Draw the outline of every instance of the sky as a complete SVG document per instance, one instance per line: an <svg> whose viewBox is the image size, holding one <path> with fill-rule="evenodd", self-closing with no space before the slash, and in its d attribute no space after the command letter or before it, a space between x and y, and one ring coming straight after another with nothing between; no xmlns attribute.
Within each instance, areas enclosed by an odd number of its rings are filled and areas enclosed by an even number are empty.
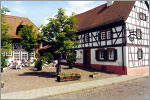
<svg viewBox="0 0 150 100"><path fill-rule="evenodd" d="M105 1L1 1L1 7L6 7L11 11L11 15L14 16L26 17L30 19L32 22L38 26L42 25L43 24L47 24L48 22L48 18L52 17L57 14L58 8L62 8L66 10L66 14L69 15L73 12L75 12L75 14L78 14L86 11L101 5L107 2Z"/></svg>

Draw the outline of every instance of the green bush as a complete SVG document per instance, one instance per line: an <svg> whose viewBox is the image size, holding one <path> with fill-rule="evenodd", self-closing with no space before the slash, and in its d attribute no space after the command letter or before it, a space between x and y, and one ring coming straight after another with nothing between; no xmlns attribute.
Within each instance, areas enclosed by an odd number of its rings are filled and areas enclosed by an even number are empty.
<svg viewBox="0 0 150 100"><path fill-rule="evenodd" d="M44 61L49 62L47 63L52 63L54 58L52 54L47 52L45 53L44 53L42 57Z"/></svg>
<svg viewBox="0 0 150 100"><path fill-rule="evenodd" d="M42 70L42 67L46 62L51 63L53 60L53 55L50 53L45 53L41 56L38 52L36 55L35 65L35 69L36 67L38 71Z"/></svg>
<svg viewBox="0 0 150 100"><path fill-rule="evenodd" d="M44 62L43 62L42 58L39 53L36 54L35 65L35 69L36 67L38 71L42 70L42 66Z"/></svg>
<svg viewBox="0 0 150 100"><path fill-rule="evenodd" d="M3 68L7 66L6 60L4 56L1 54L1 68Z"/></svg>
<svg viewBox="0 0 150 100"><path fill-rule="evenodd" d="M74 64L76 61L76 55L74 51L70 51L66 53L67 58L67 62L70 69L72 69L74 65Z"/></svg>

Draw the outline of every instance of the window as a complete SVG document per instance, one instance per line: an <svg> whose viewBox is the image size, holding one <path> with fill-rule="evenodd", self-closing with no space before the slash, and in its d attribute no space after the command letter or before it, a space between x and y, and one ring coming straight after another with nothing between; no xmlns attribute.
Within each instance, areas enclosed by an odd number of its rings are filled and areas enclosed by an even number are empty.
<svg viewBox="0 0 150 100"><path fill-rule="evenodd" d="M85 34L85 42L89 42L89 34Z"/></svg>
<svg viewBox="0 0 150 100"><path fill-rule="evenodd" d="M143 57L143 53L142 49L138 49L137 55L138 59L142 59Z"/></svg>
<svg viewBox="0 0 150 100"><path fill-rule="evenodd" d="M104 60L104 49L103 51L99 51L99 56L100 60Z"/></svg>
<svg viewBox="0 0 150 100"><path fill-rule="evenodd" d="M30 58L34 58L34 52L33 52L31 53L30 54Z"/></svg>
<svg viewBox="0 0 150 100"><path fill-rule="evenodd" d="M95 56L97 61L116 61L117 59L117 49L112 48L108 48L107 50L102 49L100 50L96 50L96 54L95 52L96 55Z"/></svg>
<svg viewBox="0 0 150 100"><path fill-rule="evenodd" d="M105 32L101 32L101 40L105 40Z"/></svg>
<svg viewBox="0 0 150 100"><path fill-rule="evenodd" d="M147 21L147 17L146 14L140 12L139 14L139 18L144 21Z"/></svg>
<svg viewBox="0 0 150 100"><path fill-rule="evenodd" d="M22 60L26 61L27 59L28 61L28 52L24 51L21 52L22 56Z"/></svg>
<svg viewBox="0 0 150 100"><path fill-rule="evenodd" d="M107 39L111 39L111 31L107 31Z"/></svg>
<svg viewBox="0 0 150 100"><path fill-rule="evenodd" d="M12 56L12 51L8 52L6 52L7 54L7 56Z"/></svg>
<svg viewBox="0 0 150 100"><path fill-rule="evenodd" d="M97 61L104 61L105 60L106 62L107 58L107 50L102 49L100 50L96 50L96 54L95 52L96 55L95 56Z"/></svg>
<svg viewBox="0 0 150 100"><path fill-rule="evenodd" d="M142 34L140 29L136 29L136 35L137 39L142 39Z"/></svg>
<svg viewBox="0 0 150 100"><path fill-rule="evenodd" d="M14 59L16 60L20 60L20 52L18 51L14 51Z"/></svg>
<svg viewBox="0 0 150 100"><path fill-rule="evenodd" d="M109 50L108 53L108 57L109 55L108 59L110 60L114 60L114 50Z"/></svg>

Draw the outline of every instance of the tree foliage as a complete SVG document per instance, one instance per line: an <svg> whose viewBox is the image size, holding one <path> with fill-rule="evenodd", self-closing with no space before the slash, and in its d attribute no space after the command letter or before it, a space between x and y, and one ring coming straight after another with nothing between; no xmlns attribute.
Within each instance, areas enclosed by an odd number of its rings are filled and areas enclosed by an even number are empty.
<svg viewBox="0 0 150 100"><path fill-rule="evenodd" d="M11 42L11 37L7 34L8 32L8 30L10 27L6 22L4 19L4 15L8 10L9 12L8 8L4 7L2 7L1 10L1 50L2 54L4 52L10 52L12 48L12 45L10 44Z"/></svg>
<svg viewBox="0 0 150 100"><path fill-rule="evenodd" d="M76 23L75 25L76 19L73 12L71 16L67 16L65 13L65 10L61 8L58 11L57 15L54 16L54 18L49 18L49 23L47 25L43 25L41 26L42 30L41 31L43 34L51 44L51 45L55 47L56 49L55 53L59 53L59 54L67 50L68 49L74 48L77 43L79 42L75 41L76 39L76 34L73 33L77 32L75 28L76 28Z"/></svg>
<svg viewBox="0 0 150 100"><path fill-rule="evenodd" d="M30 53L34 51L34 49L38 44L38 36L34 30L33 31L33 26L31 25L26 25L22 28L21 29L19 32L20 37L21 35L22 41L21 42L22 46L28 53L29 67L30 65Z"/></svg>
<svg viewBox="0 0 150 100"><path fill-rule="evenodd" d="M9 35L6 33L8 33L9 25L8 26L4 19L4 15L6 11L7 13L8 9L9 8L3 7L1 9L1 68L7 67L6 66L6 57L3 56L3 53L6 52L10 52L12 47L13 46L9 43L11 43L11 39Z"/></svg>
<svg viewBox="0 0 150 100"><path fill-rule="evenodd" d="M37 36L35 31L33 31L33 26L31 25L25 25L19 32L20 37L21 35L22 41L21 42L24 49L30 53L34 51L34 49L38 44L37 39L38 41L38 36Z"/></svg>

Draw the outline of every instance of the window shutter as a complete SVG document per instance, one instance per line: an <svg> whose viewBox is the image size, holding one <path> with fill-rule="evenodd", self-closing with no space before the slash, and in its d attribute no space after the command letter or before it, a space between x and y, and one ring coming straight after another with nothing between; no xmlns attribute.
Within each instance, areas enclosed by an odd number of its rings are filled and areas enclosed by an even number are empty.
<svg viewBox="0 0 150 100"><path fill-rule="evenodd" d="M141 59L143 59L143 50L141 50Z"/></svg>
<svg viewBox="0 0 150 100"><path fill-rule="evenodd" d="M114 52L114 61L118 60L117 59L117 49L115 49Z"/></svg>
<svg viewBox="0 0 150 100"><path fill-rule="evenodd" d="M99 61L99 50L96 50L95 53L96 60Z"/></svg>
<svg viewBox="0 0 150 100"><path fill-rule="evenodd" d="M108 59L108 51L106 50L104 50L104 60L107 61Z"/></svg>

